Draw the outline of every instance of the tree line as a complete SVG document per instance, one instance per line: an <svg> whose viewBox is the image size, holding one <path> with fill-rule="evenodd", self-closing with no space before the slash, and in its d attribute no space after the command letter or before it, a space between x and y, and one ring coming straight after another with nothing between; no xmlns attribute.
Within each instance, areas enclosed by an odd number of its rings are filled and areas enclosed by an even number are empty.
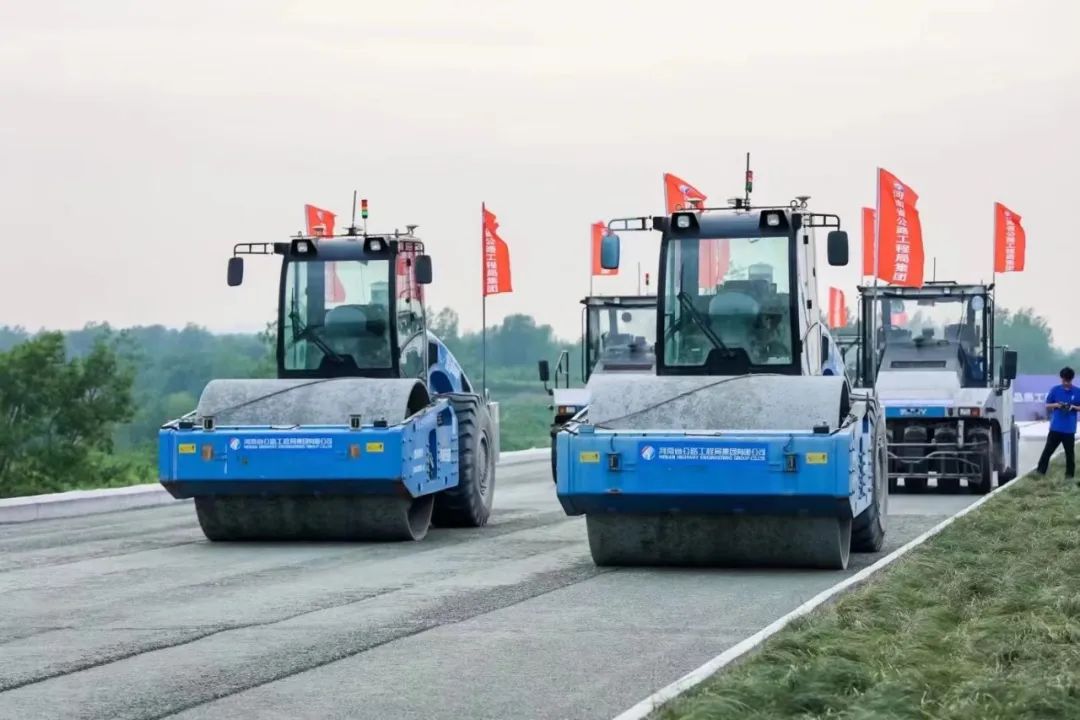
<svg viewBox="0 0 1080 720"><path fill-rule="evenodd" d="M258 334L217 334L194 325L179 329L151 326L118 330L104 324L91 324L77 331L32 333L21 327L0 327L0 497L154 481L157 434L161 424L193 410L205 385L213 378L267 378L275 375L273 326ZM576 349L578 343L559 340L550 325L539 324L530 315L513 315L487 330L488 384L494 398L502 401L502 448L510 450L547 444L548 402L535 373L537 359L553 359L564 348ZM448 345L476 386L480 385L482 337L479 332L461 332L457 313L446 308L431 315L430 328Z"/></svg>
<svg viewBox="0 0 1080 720"><path fill-rule="evenodd" d="M155 480L156 435L161 424L193 410L205 385L213 378L273 377L275 370L272 327L261 333L217 334L193 325L180 329L151 326L117 330L103 324L91 324L77 331L32 333L21 327L0 327L0 497ZM562 349L570 350L573 380L579 381L581 338L566 341L528 315L511 315L487 332L487 380L492 396L501 403L502 447L507 450L546 445L551 413L536 374L537 359L555 360ZM1029 308L1012 312L1001 309L996 316L996 341L1018 351L1021 373L1052 374L1066 364L1080 366L1080 348L1065 351L1056 347L1047 321ZM448 308L431 313L430 329L445 342L478 388L480 384L483 340L479 332L461 330L458 315Z"/></svg>

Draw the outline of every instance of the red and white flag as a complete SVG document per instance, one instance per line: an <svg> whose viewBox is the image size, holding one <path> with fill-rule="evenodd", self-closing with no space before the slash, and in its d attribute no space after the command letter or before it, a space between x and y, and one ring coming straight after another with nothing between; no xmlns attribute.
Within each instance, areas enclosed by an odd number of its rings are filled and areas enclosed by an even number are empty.
<svg viewBox="0 0 1080 720"><path fill-rule="evenodd" d="M922 287L924 279L924 252L920 219L917 207L918 195L908 186L886 170L878 168L877 249L878 262L876 276L894 286Z"/></svg>
<svg viewBox="0 0 1080 720"><path fill-rule="evenodd" d="M602 222L594 222L591 227L592 269L591 275L596 276L610 276L618 274L618 268L606 269L601 266L601 250L602 240L606 231L606 223Z"/></svg>
<svg viewBox="0 0 1080 720"><path fill-rule="evenodd" d="M842 328L847 326L847 310L845 296L842 290L830 286L829 291L828 322L829 329L835 329Z"/></svg>
<svg viewBox="0 0 1080 720"><path fill-rule="evenodd" d="M482 257L483 265L482 276L483 296L512 292L509 250L507 245L498 234L498 224L495 214L488 210L482 204Z"/></svg>
<svg viewBox="0 0 1080 720"><path fill-rule="evenodd" d="M1024 271L1026 250L1026 234L1021 224L1021 217L1002 204L995 202L995 242L995 258L994 269L996 273L1019 272Z"/></svg>
<svg viewBox="0 0 1080 720"><path fill-rule="evenodd" d="M699 252L698 263L700 288L711 289L721 282L727 273L730 260L730 243L725 239L708 239L699 241ZM674 174L664 173L665 205L667 214L687 210L691 210L704 207L707 197L704 193Z"/></svg>
<svg viewBox="0 0 1080 720"><path fill-rule="evenodd" d="M307 235L314 237L333 237L336 217L334 213L306 203L305 208L306 229ZM338 276L334 264L327 264L325 271L325 302L330 303L341 303L345 301L345 289Z"/></svg>

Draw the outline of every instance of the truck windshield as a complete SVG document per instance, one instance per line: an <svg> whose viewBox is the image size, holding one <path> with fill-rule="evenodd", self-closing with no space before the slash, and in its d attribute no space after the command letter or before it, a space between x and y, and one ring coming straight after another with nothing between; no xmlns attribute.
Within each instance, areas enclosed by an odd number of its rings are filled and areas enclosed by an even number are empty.
<svg viewBox="0 0 1080 720"><path fill-rule="evenodd" d="M746 353L750 364L756 366L789 365L793 363L789 239L785 236L699 240L695 238L669 239L664 279L664 361L667 366L703 366L714 349ZM719 245L701 253L701 246L708 243ZM698 262L685 262L689 258L698 258Z"/></svg>
<svg viewBox="0 0 1080 720"><path fill-rule="evenodd" d="M390 261L384 259L338 261L292 261L287 266L279 323L282 329L285 370L323 369L331 365L362 369L385 369L392 367L389 300Z"/></svg>
<svg viewBox="0 0 1080 720"><path fill-rule="evenodd" d="M590 305L588 309L588 335L590 371L603 372L648 369L654 365L655 359L653 347L655 342L656 326L656 306L638 307L622 305Z"/></svg>
<svg viewBox="0 0 1080 720"><path fill-rule="evenodd" d="M875 312L878 316L878 345L907 342L954 342L971 349L980 348L984 334L982 306L986 302L981 296L955 297L913 298L885 297L877 301Z"/></svg>

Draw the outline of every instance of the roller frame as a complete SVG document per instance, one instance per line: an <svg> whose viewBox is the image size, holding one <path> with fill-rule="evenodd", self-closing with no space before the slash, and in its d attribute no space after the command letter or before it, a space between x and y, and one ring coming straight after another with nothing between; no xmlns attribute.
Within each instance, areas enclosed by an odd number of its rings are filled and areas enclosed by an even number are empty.
<svg viewBox="0 0 1080 720"><path fill-rule="evenodd" d="M438 397L428 406L397 424L384 427L364 425L354 430L345 425L299 425L287 428L252 425L184 429L177 422L159 432L159 474L162 484L177 499L204 495L389 495L414 498L439 492L459 484L458 436L457 419L448 400ZM435 452L431 452L432 433L435 439Z"/></svg>
<svg viewBox="0 0 1080 720"><path fill-rule="evenodd" d="M558 435L557 495L568 515L615 512L640 514L661 513L770 515L854 518L872 503L874 430L862 411L857 421L827 434L793 431L732 431L702 432L647 430L603 430L587 424L569 427ZM661 460L658 455L662 448L695 448L697 453L706 452L764 459L712 460ZM652 460L642 459L646 448L652 448Z"/></svg>

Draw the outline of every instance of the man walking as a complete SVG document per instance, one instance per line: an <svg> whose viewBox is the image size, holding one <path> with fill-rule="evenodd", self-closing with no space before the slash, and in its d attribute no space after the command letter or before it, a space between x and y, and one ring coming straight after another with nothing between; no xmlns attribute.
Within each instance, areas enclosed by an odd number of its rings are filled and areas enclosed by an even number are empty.
<svg viewBox="0 0 1080 720"><path fill-rule="evenodd" d="M1072 479L1075 474L1074 447L1077 424L1077 412L1080 408L1080 389L1073 385L1074 373L1073 368L1065 367L1060 372L1061 384L1052 388L1047 396L1047 408L1050 413L1050 427L1045 447L1037 467L1038 473L1044 476L1048 470L1050 460L1059 445L1063 446L1066 462L1066 477Z"/></svg>

